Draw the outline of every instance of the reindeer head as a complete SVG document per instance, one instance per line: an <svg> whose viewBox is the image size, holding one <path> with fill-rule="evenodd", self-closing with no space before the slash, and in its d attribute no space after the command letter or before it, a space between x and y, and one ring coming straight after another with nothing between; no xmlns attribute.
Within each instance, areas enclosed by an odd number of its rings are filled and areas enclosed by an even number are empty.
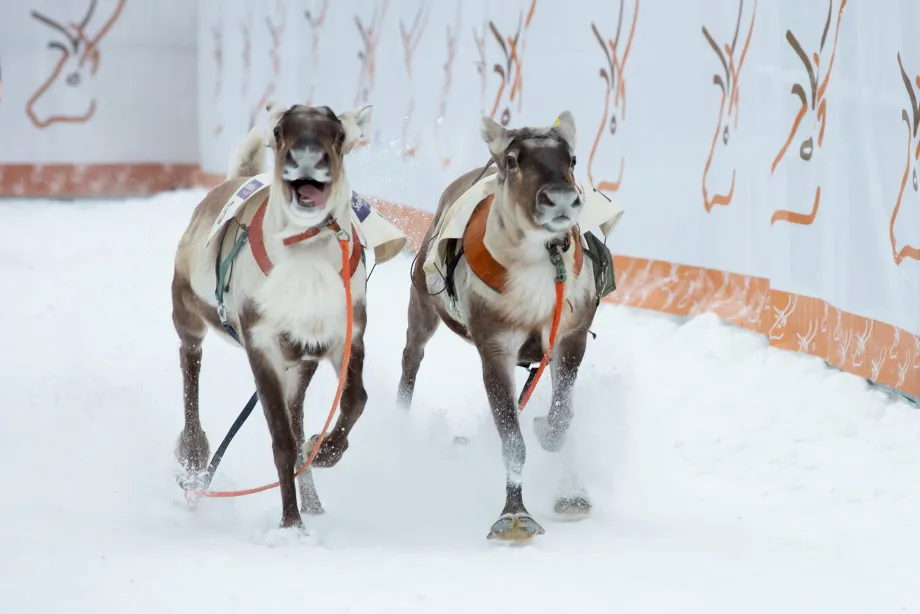
<svg viewBox="0 0 920 614"><path fill-rule="evenodd" d="M48 47L60 55L52 72L29 99L26 106L27 114L35 127L44 128L57 122L82 123L87 121L95 114L96 104L89 87L85 85L97 72L100 60L99 44L108 33L124 7L125 0L119 0L113 13L93 37L89 31L89 24L93 17L97 2L92 0L80 23L70 23L67 27L35 10L31 12L32 17L61 35L62 39L49 41ZM62 111L38 109L39 104L46 93L63 87L70 91L50 98L60 101L68 101L70 107ZM74 96L72 92L80 92L81 96Z"/></svg>
<svg viewBox="0 0 920 614"><path fill-rule="evenodd" d="M833 44L828 58L824 53L832 18L833 0L829 0L827 17L823 29L818 50L809 57L794 34L788 29L785 38L801 61L806 72L808 89L800 83L795 83L790 91L799 101L799 110L794 118L786 140L773 162L771 169L771 175L783 159L794 141L798 142L797 153L799 159L806 163L810 162L815 154L820 151L823 144L826 122L827 101L825 97L834 62L836 47L842 15L847 0L841 0L838 11L838 15ZM778 221L787 221L793 223L807 225L813 222L817 213L820 201L820 184L815 189L811 213L806 214L778 209L771 218L771 225ZM821 75L822 65L826 65L825 74Z"/></svg>
<svg viewBox="0 0 920 614"><path fill-rule="evenodd" d="M601 191L617 191L621 185L625 160L621 155L619 175L615 181L603 180L595 182L593 175L593 164L601 139L605 132L609 132L610 138L614 138L621 123L626 118L626 94L624 72L635 30L639 4L639 0L635 1L632 23L630 27L625 49L621 50L619 44L622 30L624 1L621 0L615 38L605 40L594 23L590 24L592 31L600 46L606 61L598 73L605 83L605 91L604 112L592 148L588 164L588 178L592 186ZM610 107L611 92L614 96L613 108Z"/></svg>
<svg viewBox="0 0 920 614"><path fill-rule="evenodd" d="M726 206L731 205L735 184L736 170L728 151L734 131L738 129L739 101L739 79L753 31L756 12L756 0L747 35L740 53L736 53L744 0L740 0L735 30L730 43L725 43L720 47L704 25L702 29L703 34L719 60L722 71L714 73L712 81L720 90L720 103L717 123L703 173L702 186L705 208L708 213L715 205Z"/></svg>
<svg viewBox="0 0 920 614"><path fill-rule="evenodd" d="M574 179L576 136L574 118L569 111L560 114L556 124L549 128L523 128L508 130L489 117L482 117L481 134L497 166L496 206L500 207L503 220L526 233L546 235L546 239L563 235L578 223L583 201Z"/></svg>
<svg viewBox="0 0 920 614"><path fill-rule="evenodd" d="M269 117L268 123L272 133L270 143L275 159L274 189L279 189L285 203L287 216L291 223L308 227L316 225L328 216L339 219L349 206L351 191L344 171L344 158L368 129L371 117L371 107L367 106L337 115L327 106L312 107L298 104L287 108L270 103L266 107Z"/></svg>
<svg viewBox="0 0 920 614"><path fill-rule="evenodd" d="M920 180L917 167L920 156L920 139L918 139L918 126L920 126L920 111L914 87L904 69L900 53L897 56L902 79L906 88L910 103L910 110L904 108L901 115L903 120L907 125L908 132L906 164L902 178L899 192L890 223L890 237L894 262L899 265L905 257L920 260L920 245L916 246L906 245L899 250L897 246L896 229L896 224L905 192L913 193L913 198L917 199L920 188ZM920 89L920 76L916 76L914 82Z"/></svg>

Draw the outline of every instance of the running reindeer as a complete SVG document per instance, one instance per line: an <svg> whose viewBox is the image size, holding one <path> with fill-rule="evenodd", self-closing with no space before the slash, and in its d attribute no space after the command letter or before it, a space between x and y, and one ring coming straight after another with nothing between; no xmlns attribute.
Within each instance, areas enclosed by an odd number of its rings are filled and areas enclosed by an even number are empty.
<svg viewBox="0 0 920 614"><path fill-rule="evenodd" d="M477 168L455 179L441 195L438 208L411 273L410 301L398 401L403 408L410 407L425 348L441 322L479 351L486 394L501 441L506 475L506 498L502 514L492 527L488 537L506 540L525 540L545 532L524 507L522 477L526 454L514 388L514 366L545 362L550 349L553 392L549 415L533 420L541 447L550 452L561 451L573 414L573 387L586 347L586 338L599 301L588 251L583 249L578 223L584 200L574 178L576 133L573 115L565 110L552 127L507 129L487 116L482 117L481 133L496 167ZM453 226L462 215L454 204L489 181L495 186L481 201L477 193L469 203L462 238L447 242L452 245L442 257L439 248L447 217ZM556 499L556 513L576 515L591 509L587 497L574 483ZM559 322L555 344L552 328ZM423 264L433 257L433 269Z"/></svg>
<svg viewBox="0 0 920 614"><path fill-rule="evenodd" d="M806 163L810 163L815 153L819 152L823 145L826 122L827 103L826 94L833 68L842 16L848 0L841 0L838 10L833 43L823 79L820 74L825 46L833 17L833 0L829 0L827 17L821 36L818 51L812 54L813 62L790 29L786 31L786 39L802 62L807 74L809 87L808 91L799 83L793 84L791 91L799 100L801 106L793 121L787 138L771 166L771 176L783 159L805 120L806 137L801 139L798 151L799 158ZM771 217L771 225L781 221L801 225L811 225L815 220L820 206L821 188L818 184L815 189L810 212L806 213L790 210L775 210Z"/></svg>
<svg viewBox="0 0 920 614"><path fill-rule="evenodd" d="M755 0L747 33L740 55L736 53L744 6L743 0L741 0L734 32L730 45L726 42L721 48L705 26L701 27L704 37L717 56L722 67L722 72L713 75L712 82L720 88L720 101L718 117L702 176L702 192L706 211L710 213L715 206L729 206L732 202L735 185L736 174L735 161L732 157L729 148L734 133L738 128L739 109L740 105L739 88L740 77L755 25L757 4ZM712 187L713 175L724 182L720 189ZM714 167L722 172L713 173ZM730 183L728 180L730 168Z"/></svg>
<svg viewBox="0 0 920 614"><path fill-rule="evenodd" d="M606 65L600 69L600 76L605 82L604 112L590 154L587 173L590 184L599 191L612 192L618 191L622 182L625 158L621 155L618 178L614 181L606 180L594 181L592 170L598 148L605 131L609 130L611 137L615 137L620 122L626 120L626 82L624 73L635 31L640 0L635 0L632 19L624 50L620 50L620 38L623 24L624 0L620 0L620 5L615 38L605 41L595 24L591 23L592 32L598 41L606 59ZM614 96L612 113L610 108L611 92Z"/></svg>
<svg viewBox="0 0 920 614"><path fill-rule="evenodd" d="M920 109L914 87L903 66L900 52L897 57L902 79L906 88L909 99L910 111L902 109L902 119L907 124L908 134L906 164L902 178L898 195L891 217L889 232L894 262L899 265L906 258L920 260L920 242L914 241L914 244L904 242L902 247L898 250L898 230L912 229L916 238L916 227L907 226L898 228L897 223L907 186L909 182L913 193L913 205L917 206L920 189L920 180L918 176L917 163L920 158L920 139L918 133L920 126ZM916 86L920 89L920 74L915 79Z"/></svg>
<svg viewBox="0 0 920 614"><path fill-rule="evenodd" d="M92 118L96 110L96 102L85 84L91 81L98 69L101 57L100 44L118 19L125 5L125 0L119 0L106 20L96 31L95 37L90 35L90 23L95 13L98 0L91 0L84 16L78 24L71 24L67 27L35 10L30 12L33 18L63 35L64 39L48 41L48 48L59 52L59 58L52 72L29 98L26 105L26 113L34 126L43 129L55 123L85 123ZM67 111L42 111L38 108L40 101L51 91L50 99L67 102L74 105ZM73 91L79 91L84 97L78 98L74 96ZM63 87L71 91L54 93Z"/></svg>
<svg viewBox="0 0 920 614"><path fill-rule="evenodd" d="M227 221L222 207L255 184L250 177L264 172L265 137L257 127L252 129L233 160L225 182L208 193L196 208L177 248L172 289L173 322L181 343L179 354L184 386L185 425L178 439L176 453L188 476L186 482L195 486L209 458L209 444L199 418L198 391L203 341L209 328L224 338L240 343L247 356L270 432L280 487L283 527L302 527L294 476L299 450L306 455L303 424L303 401L320 360L329 360L338 370L342 367L348 311L353 313L353 337L338 421L319 447L312 466L322 468L335 466L349 446L348 437L368 401L362 376L365 352L363 336L367 320L364 252L350 219L352 194L343 161L370 124L370 106L336 115L327 107L292 106L287 109L268 104L269 142L275 160L268 196L253 196ZM323 512L309 469L298 478L303 512L314 515ZM352 304L346 305L340 240L349 237ZM232 264L232 278L219 273L215 292L216 263ZM244 237L251 249L239 249L243 224L249 224ZM231 225L237 227L237 241L224 240ZM215 225L224 229L213 241L206 241Z"/></svg>

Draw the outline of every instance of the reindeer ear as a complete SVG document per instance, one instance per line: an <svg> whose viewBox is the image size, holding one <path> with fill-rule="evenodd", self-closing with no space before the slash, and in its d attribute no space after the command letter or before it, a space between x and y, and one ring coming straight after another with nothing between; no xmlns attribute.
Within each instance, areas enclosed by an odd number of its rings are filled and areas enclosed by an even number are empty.
<svg viewBox="0 0 920 614"><path fill-rule="evenodd" d="M266 125L267 126L266 135L273 135L268 140L277 144L280 142L280 131L279 121L282 116L289 108L274 101L268 101L265 108L268 114Z"/></svg>
<svg viewBox="0 0 920 614"><path fill-rule="evenodd" d="M490 117L484 115L481 119L480 132L482 139L487 145L494 158L498 156L510 145L511 139L506 129Z"/></svg>
<svg viewBox="0 0 920 614"><path fill-rule="evenodd" d="M345 129L345 139L343 143L343 153L349 153L354 147L368 132L371 124L372 110L372 105L366 105L366 106L349 110L342 113L338 117Z"/></svg>
<svg viewBox="0 0 920 614"><path fill-rule="evenodd" d="M572 151L576 150L576 131L574 118L571 112L565 110L558 116L553 125L553 129L566 141Z"/></svg>

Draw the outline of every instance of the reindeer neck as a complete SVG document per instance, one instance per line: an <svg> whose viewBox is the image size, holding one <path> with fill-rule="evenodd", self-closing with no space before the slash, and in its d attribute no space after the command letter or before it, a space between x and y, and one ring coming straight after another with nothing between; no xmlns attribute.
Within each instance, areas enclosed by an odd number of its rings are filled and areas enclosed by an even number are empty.
<svg viewBox="0 0 920 614"><path fill-rule="evenodd" d="M504 200L500 191L496 191L488 217L483 242L493 258L508 270L516 266L525 266L541 262L549 262L546 243L554 237L545 234L523 229L515 216L506 210Z"/></svg>

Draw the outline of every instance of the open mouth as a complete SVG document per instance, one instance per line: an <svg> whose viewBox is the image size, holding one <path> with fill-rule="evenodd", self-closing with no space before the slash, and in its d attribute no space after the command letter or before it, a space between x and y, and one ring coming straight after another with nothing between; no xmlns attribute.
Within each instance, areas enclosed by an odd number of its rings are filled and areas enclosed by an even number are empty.
<svg viewBox="0 0 920 614"><path fill-rule="evenodd" d="M325 190L328 184L311 179L302 179L287 182L293 192L294 198L299 206L306 208L321 208L325 206Z"/></svg>

